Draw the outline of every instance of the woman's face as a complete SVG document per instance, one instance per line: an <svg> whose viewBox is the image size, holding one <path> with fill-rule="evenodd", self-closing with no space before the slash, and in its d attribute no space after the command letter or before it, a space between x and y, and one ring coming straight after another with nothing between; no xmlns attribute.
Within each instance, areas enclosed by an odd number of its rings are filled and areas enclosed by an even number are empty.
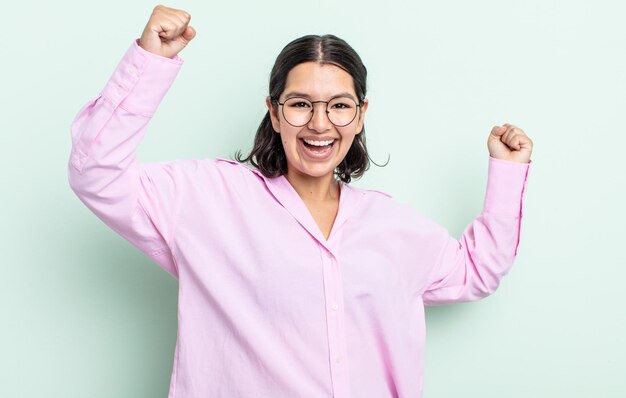
<svg viewBox="0 0 626 398"><path fill-rule="evenodd" d="M282 107L289 105L272 105L268 96L267 102L274 130L280 134L287 160L288 176L294 176L318 178L332 176L335 169L344 159L356 135L360 133L363 127L364 115L368 105L366 99L361 107L356 109L356 117L348 124L342 127L334 126L326 112L326 104L322 102L312 104L314 111L311 121L300 127L295 127L285 120ZM296 66L288 74L285 89L279 98L280 104L293 97L302 98L311 102L320 101L328 101L337 97L352 98L358 105L358 100L351 75L335 65L306 62ZM306 101L295 104L300 112L307 112L300 109L309 105ZM343 104L330 104L336 109L344 108Z"/></svg>

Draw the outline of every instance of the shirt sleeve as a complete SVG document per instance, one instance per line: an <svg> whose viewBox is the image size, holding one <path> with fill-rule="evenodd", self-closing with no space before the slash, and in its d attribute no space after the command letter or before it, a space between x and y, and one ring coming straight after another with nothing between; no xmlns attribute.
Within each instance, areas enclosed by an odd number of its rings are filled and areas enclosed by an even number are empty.
<svg viewBox="0 0 626 398"><path fill-rule="evenodd" d="M180 57L166 58L141 49L138 38L132 44L119 63L101 93L85 105L76 116L71 125L72 148L68 168L68 177L71 188L82 202L106 224L146 254L173 276L177 277L177 269L168 244L171 237L175 217L180 201L176 184L176 162L157 164L138 164L135 152L146 130L148 123L173 82L183 62Z"/></svg>
<svg viewBox="0 0 626 398"><path fill-rule="evenodd" d="M435 305L476 300L488 296L496 290L502 277L507 274L513 264L519 245L523 207L523 199L527 182L527 178L531 163L518 163L489 157L487 188L482 212L464 231L460 240L451 237L445 229L440 227L439 233L440 250L436 264L431 273L423 298L425 305Z"/></svg>

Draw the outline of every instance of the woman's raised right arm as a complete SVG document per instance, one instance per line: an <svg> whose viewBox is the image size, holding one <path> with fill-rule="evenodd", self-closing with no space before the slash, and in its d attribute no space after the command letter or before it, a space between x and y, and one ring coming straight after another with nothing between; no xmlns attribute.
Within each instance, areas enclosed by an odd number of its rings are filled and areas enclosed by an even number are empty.
<svg viewBox="0 0 626 398"><path fill-rule="evenodd" d="M178 274L169 246L175 213L180 204L180 193L176 183L177 167L176 163L139 164L136 159L135 152L146 130L148 123L173 82L183 62L178 54L195 35L195 31L188 24L191 16L183 11L156 6L141 37L131 45L100 94L81 109L71 124L72 146L68 170L69 183L72 189L84 204L109 226L149 256L173 276Z"/></svg>

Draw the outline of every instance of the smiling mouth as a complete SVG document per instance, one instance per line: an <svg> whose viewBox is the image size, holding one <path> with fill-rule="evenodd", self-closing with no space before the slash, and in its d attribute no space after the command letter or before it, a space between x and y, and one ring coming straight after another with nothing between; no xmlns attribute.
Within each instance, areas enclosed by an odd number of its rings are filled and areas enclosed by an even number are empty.
<svg viewBox="0 0 626 398"><path fill-rule="evenodd" d="M317 152L324 152L329 149L332 148L336 140L332 139L333 140L312 140L304 139L302 140L305 146L306 147L312 151Z"/></svg>

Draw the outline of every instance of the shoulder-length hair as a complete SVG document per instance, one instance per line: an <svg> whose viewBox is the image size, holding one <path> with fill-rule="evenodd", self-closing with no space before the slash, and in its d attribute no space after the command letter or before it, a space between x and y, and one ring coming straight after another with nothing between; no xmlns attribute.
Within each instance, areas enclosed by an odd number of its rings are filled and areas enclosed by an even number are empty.
<svg viewBox="0 0 626 398"><path fill-rule="evenodd" d="M358 101L362 104L366 94L366 83L367 71L361 59L354 49L343 40L333 35L307 35L294 40L287 45L278 56L271 71L269 85L269 95L273 105L277 104L279 97L285 88L288 74L294 67L302 63L312 61L321 64L330 64L340 67L351 75ZM276 177L287 173L287 160L279 134L273 129L268 109L257 130L253 147L249 155L244 158L239 150L234 157L240 162L248 162L257 168L265 177ZM369 167L369 157L365 141L365 127L356 135L350 148L345 157L335 170L335 174L341 181L348 183L354 178L360 178Z"/></svg>

